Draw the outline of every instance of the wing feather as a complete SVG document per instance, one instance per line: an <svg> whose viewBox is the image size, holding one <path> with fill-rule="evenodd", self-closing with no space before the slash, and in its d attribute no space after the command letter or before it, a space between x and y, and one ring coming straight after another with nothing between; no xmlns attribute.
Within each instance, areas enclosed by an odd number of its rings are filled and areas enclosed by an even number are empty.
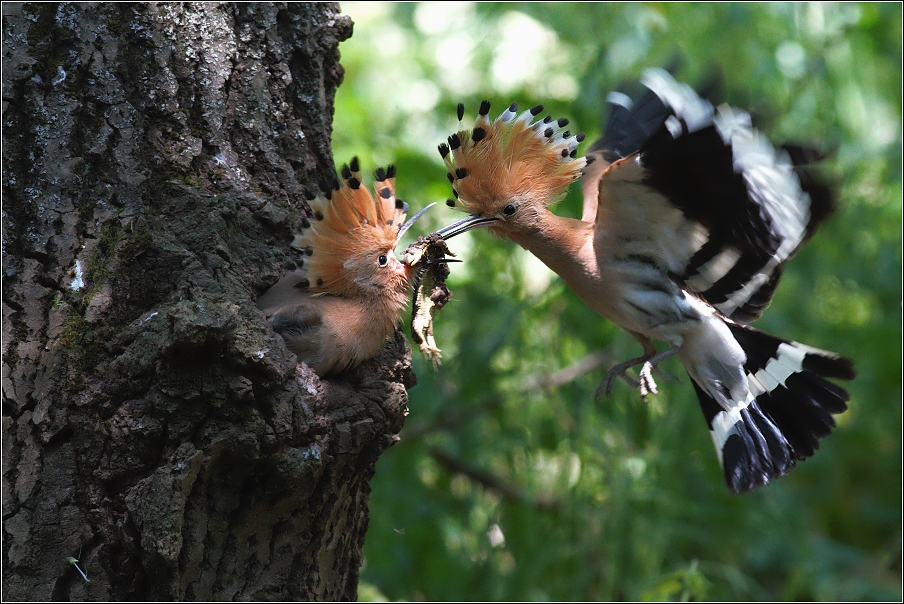
<svg viewBox="0 0 904 604"><path fill-rule="evenodd" d="M636 238L646 230L661 267L725 315L744 322L757 319L770 302L784 266L833 208L832 191L802 168L814 155L799 147L777 149L751 125L749 114L726 106L716 108L663 70L647 70L642 81L648 90L635 105L626 102L623 95L609 98L615 106L606 135L589 150L612 164L601 174L588 171L584 199L592 195L590 178L599 178L596 219L612 241ZM589 205L585 202L585 220Z"/></svg>

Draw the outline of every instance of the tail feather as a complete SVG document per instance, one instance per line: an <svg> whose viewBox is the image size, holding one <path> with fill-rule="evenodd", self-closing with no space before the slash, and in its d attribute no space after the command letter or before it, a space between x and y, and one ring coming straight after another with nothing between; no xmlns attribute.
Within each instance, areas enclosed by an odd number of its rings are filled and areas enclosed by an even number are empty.
<svg viewBox="0 0 904 604"><path fill-rule="evenodd" d="M799 459L811 457L819 446L819 439L828 436L835 427L831 409L838 409L833 403L836 399L833 393L827 392L828 396L821 396L821 392L809 389L807 382L812 381L805 378L786 388L779 388L773 391L768 396L762 395L761 407L778 425Z"/></svg>
<svg viewBox="0 0 904 604"><path fill-rule="evenodd" d="M851 360L829 353L827 354L817 354L807 355L803 361L803 368L808 371L824 377L848 380L852 380L857 375Z"/></svg>
<svg viewBox="0 0 904 604"><path fill-rule="evenodd" d="M845 390L824 378L853 379L855 374L852 362L836 354L778 338L752 328L726 321L730 332L744 352L743 372L746 378L746 388L731 387L723 383L702 384L692 377L700 403L709 425L729 488L736 493L743 493L768 484L773 478L786 474L801 460L811 457L819 446L819 440L831 434L836 425L833 415L845 412L850 396Z"/></svg>
<svg viewBox="0 0 904 604"><path fill-rule="evenodd" d="M735 493L743 493L764 486L774 477L786 474L794 467L798 458L791 443L773 419L762 411L755 400L745 407L738 406L733 411L728 411L691 378L710 427L711 432L729 489Z"/></svg>

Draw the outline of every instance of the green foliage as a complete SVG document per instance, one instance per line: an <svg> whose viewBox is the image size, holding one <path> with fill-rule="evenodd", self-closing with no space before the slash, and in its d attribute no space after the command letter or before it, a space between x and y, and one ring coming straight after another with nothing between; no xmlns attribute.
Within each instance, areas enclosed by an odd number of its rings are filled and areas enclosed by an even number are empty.
<svg viewBox="0 0 904 604"><path fill-rule="evenodd" d="M676 361L664 364L682 383L660 383L661 393L646 404L621 381L610 398L592 399L607 367L639 352L631 338L584 306L557 277L521 249L479 231L456 238L451 249L467 262L452 267L453 300L438 316L436 328L445 363L437 373L414 352L419 385L410 392L410 415L400 443L381 458L374 482L361 599L418 600L901 600L901 50L902 18L899 4L359 4L342 5L355 21L355 35L341 46L346 81L337 94L333 144L339 164L358 154L365 169L396 162L399 193L416 209L451 194L436 147L456 128L455 103L463 101L472 120L481 98L492 100L495 112L515 99L523 107L543 102L553 116L566 116L592 140L599 132L606 92L637 77L645 67L679 64L678 77L697 85L721 69L724 101L752 110L759 125L777 141L816 142L831 153L826 174L840 185L840 209L790 265L774 303L758 327L854 358L860 375L850 386L852 405L816 456L763 490L740 497L728 494L694 392ZM424 234L461 216L441 205L417 225ZM575 188L555 211L572 217L580 213L580 192ZM585 369L568 376L559 371L584 361Z"/></svg>

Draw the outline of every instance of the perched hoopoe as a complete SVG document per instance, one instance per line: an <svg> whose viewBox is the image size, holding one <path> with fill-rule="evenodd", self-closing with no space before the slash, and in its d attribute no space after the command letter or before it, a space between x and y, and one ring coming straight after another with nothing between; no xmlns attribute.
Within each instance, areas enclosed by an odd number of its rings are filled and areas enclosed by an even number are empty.
<svg viewBox="0 0 904 604"><path fill-rule="evenodd" d="M396 260L394 249L404 233L430 206L405 223L408 205L395 197L395 170L393 166L375 171L375 200L363 186L357 158L342 168L343 182L318 195L308 194L308 202L313 213L313 222L305 221L303 232L296 237L292 245L305 254L302 266L271 287L257 302L275 331L283 337L291 350L320 376L352 367L374 356L394 331L407 301L415 268Z"/></svg>
<svg viewBox="0 0 904 604"><path fill-rule="evenodd" d="M836 425L832 416L846 410L849 393L824 378L853 379L852 361L828 352L778 338L744 325L758 317L770 302L784 266L832 209L830 190L815 183L799 164L808 158L802 149L775 150L763 135L752 129L748 114L724 106L717 109L662 70L648 70L642 80L648 91L635 104L624 94L609 95L613 110L604 136L592 146L587 157L576 157L576 145L584 138L562 131L568 120L535 119L543 106L518 114L514 104L492 123L487 117L490 103L482 103L475 127L452 135L440 148L456 198L471 215L439 231L447 238L480 226L523 246L561 276L590 308L624 328L643 345L643 355L612 368L596 393L610 392L614 379L639 364L641 395L657 392L651 371L661 361L675 354L692 379L730 489L737 494L752 490L791 470L799 460L809 457ZM581 175L584 204L582 220L559 217L547 209ZM668 341L670 348L658 354L653 339Z"/></svg>

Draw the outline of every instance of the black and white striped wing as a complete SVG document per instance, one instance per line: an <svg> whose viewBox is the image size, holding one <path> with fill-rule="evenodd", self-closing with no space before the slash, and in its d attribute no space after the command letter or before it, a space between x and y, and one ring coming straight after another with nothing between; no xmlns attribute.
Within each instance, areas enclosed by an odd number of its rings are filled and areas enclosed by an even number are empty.
<svg viewBox="0 0 904 604"><path fill-rule="evenodd" d="M653 69L645 72L642 82L650 90L633 107L622 96L609 99L615 106L606 136L591 147L613 158L629 157L643 169L627 171L626 161L616 162L602 178L600 202L631 199L615 190L617 180L639 192L646 186L650 190L639 198L639 207L629 209L599 208L597 218L606 229L620 228L620 224L605 223L606 217L619 212L643 213L646 199L663 198L694 226L681 225L688 239L674 248L666 262L674 277L725 315L744 323L757 319L771 301L783 267L833 208L830 189L816 182L801 167L808 157L801 149L776 150L764 136L752 128L749 114L723 106L716 109L687 86L677 82L664 70ZM653 212L644 216L655 233L657 220L675 221L671 213ZM612 236L632 237L631 233L616 233ZM662 203L657 199L653 209Z"/></svg>

